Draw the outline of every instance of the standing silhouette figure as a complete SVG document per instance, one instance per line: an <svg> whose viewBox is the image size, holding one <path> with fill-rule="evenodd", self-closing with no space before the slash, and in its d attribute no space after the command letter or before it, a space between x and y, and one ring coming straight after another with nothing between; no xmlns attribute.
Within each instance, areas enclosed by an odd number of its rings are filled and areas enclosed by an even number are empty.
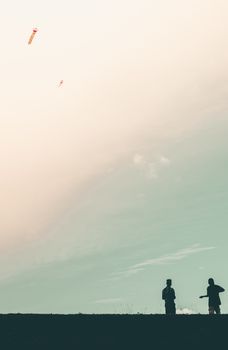
<svg viewBox="0 0 228 350"><path fill-rule="evenodd" d="M172 281L171 279L167 279L166 282L166 286L162 291L162 298L165 302L165 309L166 315L175 315L176 313L176 306L174 301L176 298L175 294L175 290L171 287L172 283Z"/></svg>
<svg viewBox="0 0 228 350"><path fill-rule="evenodd" d="M208 297L208 300L209 314L215 314L213 313L220 314L221 312L220 307L221 303L220 296L219 298L219 293L223 292L226 290L220 286L216 285L215 284L213 278L209 278L208 281L209 286L207 288L207 294L205 295L200 296L200 298L203 298Z"/></svg>

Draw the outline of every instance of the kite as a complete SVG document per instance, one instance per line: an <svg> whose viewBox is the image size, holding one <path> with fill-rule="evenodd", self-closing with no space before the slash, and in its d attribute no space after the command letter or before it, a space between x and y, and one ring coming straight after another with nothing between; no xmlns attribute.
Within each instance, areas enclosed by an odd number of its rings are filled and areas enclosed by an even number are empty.
<svg viewBox="0 0 228 350"><path fill-rule="evenodd" d="M28 44L30 45L32 42L36 33L38 30L37 28L34 28L32 33L29 39Z"/></svg>
<svg viewBox="0 0 228 350"><path fill-rule="evenodd" d="M62 79L59 83L58 87L60 87L62 85L64 81Z"/></svg>

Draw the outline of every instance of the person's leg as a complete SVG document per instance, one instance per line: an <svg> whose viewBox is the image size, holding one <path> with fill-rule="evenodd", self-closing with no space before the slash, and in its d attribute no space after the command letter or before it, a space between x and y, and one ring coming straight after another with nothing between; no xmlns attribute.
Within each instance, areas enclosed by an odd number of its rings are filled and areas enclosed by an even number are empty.
<svg viewBox="0 0 228 350"><path fill-rule="evenodd" d="M166 314L170 315L174 315L176 314L176 310L175 303L170 303L166 304Z"/></svg>
<svg viewBox="0 0 228 350"><path fill-rule="evenodd" d="M209 314L214 314L215 310L213 306L209 306Z"/></svg>
<svg viewBox="0 0 228 350"><path fill-rule="evenodd" d="M175 316L176 312L176 307L175 302L172 306L172 314L174 314Z"/></svg>
<svg viewBox="0 0 228 350"><path fill-rule="evenodd" d="M221 314L221 311L219 306L217 306L213 309L215 309L216 314Z"/></svg>
<svg viewBox="0 0 228 350"><path fill-rule="evenodd" d="M173 314L173 305L169 303L168 302L165 306L166 310L166 314L169 315Z"/></svg>

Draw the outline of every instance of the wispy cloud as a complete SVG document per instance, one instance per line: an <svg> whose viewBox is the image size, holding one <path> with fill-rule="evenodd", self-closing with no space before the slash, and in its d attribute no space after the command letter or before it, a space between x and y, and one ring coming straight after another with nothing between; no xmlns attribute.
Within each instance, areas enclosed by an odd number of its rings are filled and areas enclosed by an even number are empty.
<svg viewBox="0 0 228 350"><path fill-rule="evenodd" d="M133 157L133 164L138 168L144 171L147 178L154 179L158 178L158 173L160 168L165 166L169 166L171 162L171 160L163 155L155 157L153 160L149 160L145 155L139 153L135 153Z"/></svg>
<svg viewBox="0 0 228 350"><path fill-rule="evenodd" d="M164 165L165 166L169 165L171 162L172 161L168 158L164 156L160 156L159 160L160 164Z"/></svg>
<svg viewBox="0 0 228 350"><path fill-rule="evenodd" d="M134 265L123 271L118 272L113 275L118 276L123 276L128 277L132 275L142 271L146 269L147 267L157 265L164 265L174 263L178 261L182 260L194 254L195 254L211 250L216 248L214 246L202 247L198 244L195 244L191 246L177 251L177 252L164 255L161 256L156 258L148 259Z"/></svg>
<svg viewBox="0 0 228 350"><path fill-rule="evenodd" d="M133 157L133 163L137 166L141 166L139 165L145 164L145 160L143 155L138 153L136 153Z"/></svg>
<svg viewBox="0 0 228 350"><path fill-rule="evenodd" d="M156 258L146 260L140 263L133 266L134 270L135 269L151 265L158 265L169 264L173 262L181 260L193 254L199 253L205 251L206 251L216 248L214 247L202 247L197 244L194 244L193 246L186 248L180 250L174 253L173 253Z"/></svg>

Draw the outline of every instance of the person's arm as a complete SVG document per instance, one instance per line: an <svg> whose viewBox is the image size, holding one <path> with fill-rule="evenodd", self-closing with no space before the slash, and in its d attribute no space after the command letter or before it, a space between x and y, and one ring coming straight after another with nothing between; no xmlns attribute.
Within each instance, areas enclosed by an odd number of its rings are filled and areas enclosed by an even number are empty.
<svg viewBox="0 0 228 350"><path fill-rule="evenodd" d="M226 290L220 286L218 286L218 292L221 293L219 292L224 292Z"/></svg>
<svg viewBox="0 0 228 350"><path fill-rule="evenodd" d="M200 296L199 298L204 298L209 297L209 287L207 287L207 294L205 295Z"/></svg>
<svg viewBox="0 0 228 350"><path fill-rule="evenodd" d="M176 299L175 290L173 288L173 299L175 300Z"/></svg>
<svg viewBox="0 0 228 350"><path fill-rule="evenodd" d="M163 288L162 293L162 299L165 300L165 290Z"/></svg>

